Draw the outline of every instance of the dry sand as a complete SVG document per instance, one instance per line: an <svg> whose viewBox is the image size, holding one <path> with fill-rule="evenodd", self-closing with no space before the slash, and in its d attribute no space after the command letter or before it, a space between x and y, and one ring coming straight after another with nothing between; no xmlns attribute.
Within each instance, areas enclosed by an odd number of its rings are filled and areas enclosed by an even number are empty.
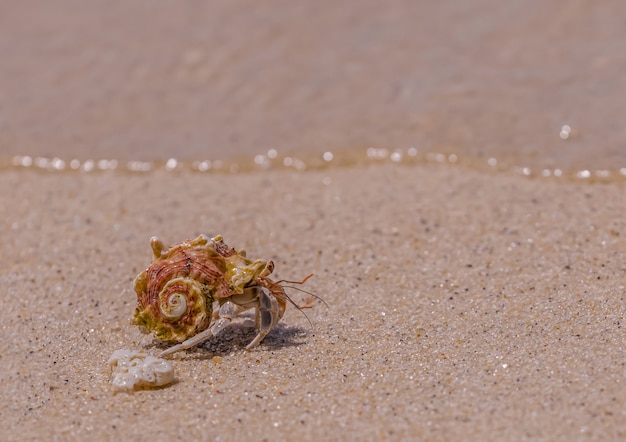
<svg viewBox="0 0 626 442"><path fill-rule="evenodd" d="M562 182L480 173L458 167L394 165L301 173L276 172L230 175L155 172L141 176L121 173L61 174L3 170L0 179L3 229L0 238L2 309L0 416L4 440L264 440L589 440L626 438L624 331L626 268L625 185ZM315 272L307 287L328 301L307 311L314 330L297 310L290 308L280 326L252 353L243 349L255 333L247 324L234 325L202 347L174 356L177 382L166 388L113 395L106 361L117 348L135 348L154 354L162 347L129 323L135 300L130 281L149 263L148 237L156 234L169 244L201 233L222 234L230 245L247 248L250 257L273 258L279 277L297 279Z"/></svg>

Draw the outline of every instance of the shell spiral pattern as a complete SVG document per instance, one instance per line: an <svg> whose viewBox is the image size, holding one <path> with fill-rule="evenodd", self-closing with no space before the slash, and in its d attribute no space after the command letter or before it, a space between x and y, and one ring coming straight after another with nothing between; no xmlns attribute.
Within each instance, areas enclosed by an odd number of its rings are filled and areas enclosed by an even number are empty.
<svg viewBox="0 0 626 442"><path fill-rule="evenodd" d="M248 287L257 285L260 276L269 264L263 260L251 260L247 258L244 250L236 250L226 245L220 236L210 239L203 234L195 238L167 248L154 236L150 241L154 257L150 266L135 278L134 287L137 297L137 305L134 317L134 323L147 333L154 333L155 337L164 342L181 343L205 330L211 325L214 301L221 305L234 295L242 295Z"/></svg>
<svg viewBox="0 0 626 442"><path fill-rule="evenodd" d="M216 242L201 234L198 238L171 247L165 250L163 244L155 238L150 239L154 255L151 265L135 279L134 288L137 294L137 306L133 321L147 332L153 332L157 339L166 342L180 342L206 329L210 325L213 307L213 301L217 298L230 296L229 282L224 277L227 267L224 255L235 253L226 247L215 247Z"/></svg>

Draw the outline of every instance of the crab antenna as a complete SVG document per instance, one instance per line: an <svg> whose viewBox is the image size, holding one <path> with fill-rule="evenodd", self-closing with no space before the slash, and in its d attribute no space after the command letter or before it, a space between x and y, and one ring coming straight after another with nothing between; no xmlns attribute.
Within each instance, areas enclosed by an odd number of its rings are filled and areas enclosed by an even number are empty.
<svg viewBox="0 0 626 442"><path fill-rule="evenodd" d="M309 295L315 298L321 302L328 308L330 308L326 301L324 299L317 295L313 293L297 287L291 286L281 286L284 288L290 288Z"/></svg>
<svg viewBox="0 0 626 442"><path fill-rule="evenodd" d="M306 314L298 304L296 303L285 293L285 298L295 307L302 313L307 320L312 330L314 331L314 327L311 321Z"/></svg>
<svg viewBox="0 0 626 442"><path fill-rule="evenodd" d="M283 283L296 284L301 285L306 283L310 278L314 276L314 274L310 274L302 280L300 281L280 280L276 281L272 281L273 284L279 284Z"/></svg>

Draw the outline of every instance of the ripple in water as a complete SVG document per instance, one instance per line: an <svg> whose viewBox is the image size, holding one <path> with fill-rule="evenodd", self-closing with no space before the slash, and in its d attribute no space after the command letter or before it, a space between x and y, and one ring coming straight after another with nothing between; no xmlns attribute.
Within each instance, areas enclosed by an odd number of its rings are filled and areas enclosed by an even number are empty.
<svg viewBox="0 0 626 442"><path fill-rule="evenodd" d="M377 2L373 1L263 2L190 2L155 6L153 1L90 3L66 0L64 10L42 0L35 9L15 2L4 8L0 39L1 58L0 168L72 173L182 171L201 173L228 173L286 169L298 171L377 164L438 164L532 177L589 181L625 180L626 174L626 134L624 100L626 62L624 14L608 2L573 2L566 0L546 2L475 0Z"/></svg>
<svg viewBox="0 0 626 442"><path fill-rule="evenodd" d="M491 173L509 173L533 178L571 180L594 182L613 182L626 181L626 167L611 170L603 169L569 169L521 166L509 161L499 161L496 157L482 158L463 157L455 153L421 151L414 147L403 149L394 149L370 147L364 150L354 150L326 151L320 154L299 155L293 154L281 154L275 148L251 157L244 157L225 159L184 161L173 158L161 161L122 160L110 159L88 160L36 157L25 155L18 155L0 162L0 168L6 170L29 170L52 173L100 173L105 172L132 173L148 173L160 170L173 173L187 172L200 173L247 173L280 170L290 170L301 172L334 168L396 164L404 166L434 164L445 165L451 167L465 167ZM564 127L561 132L561 137L568 137L571 129Z"/></svg>

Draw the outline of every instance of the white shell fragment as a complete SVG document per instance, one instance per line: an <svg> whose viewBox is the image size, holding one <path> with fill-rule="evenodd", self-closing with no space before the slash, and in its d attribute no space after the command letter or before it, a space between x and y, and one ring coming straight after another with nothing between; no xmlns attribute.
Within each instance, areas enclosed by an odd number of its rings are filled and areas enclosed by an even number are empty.
<svg viewBox="0 0 626 442"><path fill-rule="evenodd" d="M114 351L108 362L113 376L112 382L113 386L116 391L130 391L137 389L148 387L158 387L166 385L174 381L174 369L172 365L169 361L153 356L148 355L143 352L125 349Z"/></svg>

